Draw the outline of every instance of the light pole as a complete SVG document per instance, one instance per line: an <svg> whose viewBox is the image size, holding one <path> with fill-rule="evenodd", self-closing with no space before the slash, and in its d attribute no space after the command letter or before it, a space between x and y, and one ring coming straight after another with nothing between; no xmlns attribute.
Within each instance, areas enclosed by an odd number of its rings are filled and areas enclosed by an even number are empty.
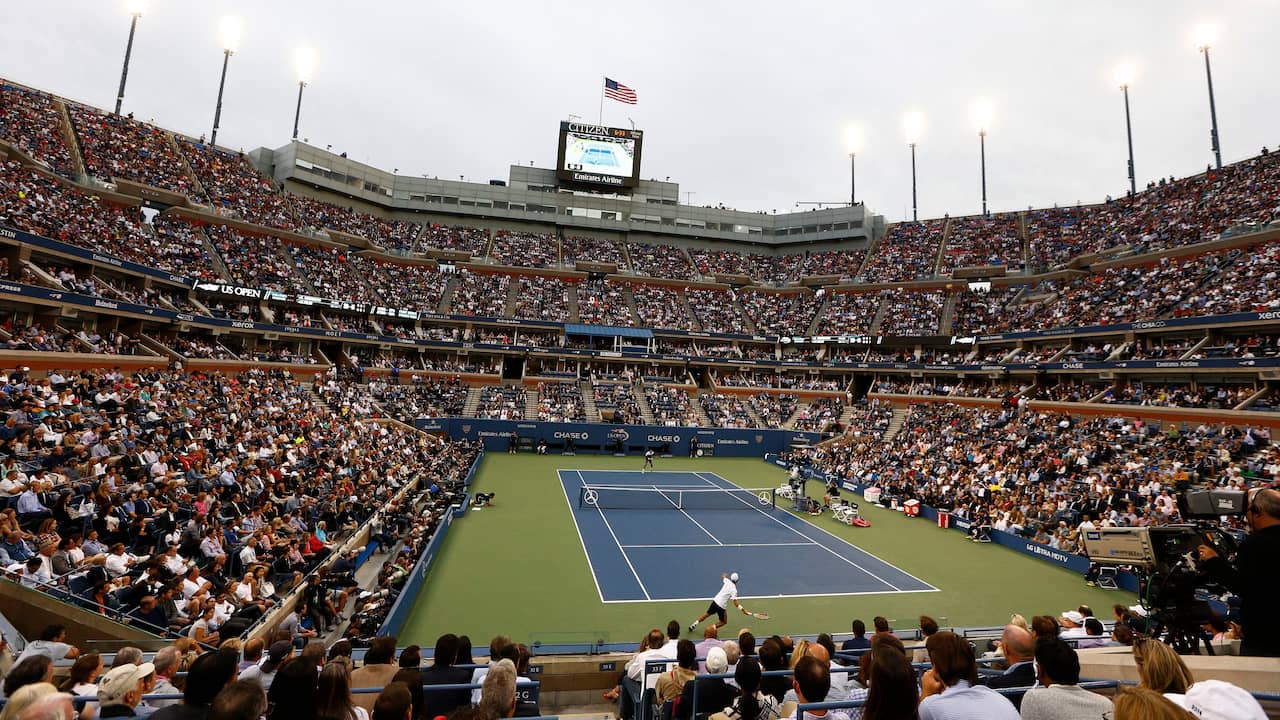
<svg viewBox="0 0 1280 720"><path fill-rule="evenodd" d="M296 141L299 131L300 111L303 91L310 79L314 68L315 56L314 52L308 48L298 48L296 55L296 60L299 77L298 92L292 138Z"/></svg>
<svg viewBox="0 0 1280 720"><path fill-rule="evenodd" d="M846 145L850 160L850 207L856 206L856 154L861 146L861 133L858 127L851 126L846 129L845 136Z"/></svg>
<svg viewBox="0 0 1280 720"><path fill-rule="evenodd" d="M974 118L978 128L978 133L980 140L980 167L982 210L983 217L988 215L987 192L985 160L985 138L988 132L992 117L992 111L990 105L983 101L979 101L974 108Z"/></svg>
<svg viewBox="0 0 1280 720"><path fill-rule="evenodd" d="M1136 194L1136 184L1129 95L1129 90L1133 77L1133 69L1131 65L1126 64L1116 67L1115 78L1123 94L1124 100L1126 129L1128 149L1128 177L1130 185L1130 194Z"/></svg>
<svg viewBox="0 0 1280 720"><path fill-rule="evenodd" d="M236 51L240 33L241 25L238 18L228 17L223 20L222 27L224 60L222 66L221 75L210 142L211 145L216 145L217 134L219 127L225 83L229 59Z"/></svg>
<svg viewBox="0 0 1280 720"><path fill-rule="evenodd" d="M1204 56L1211 120L1211 143L1217 169L1221 169L1222 165L1216 110L1210 62L1210 47L1214 38L1212 29L1206 26L1200 28L1197 32L1197 46Z"/></svg>
<svg viewBox="0 0 1280 720"><path fill-rule="evenodd" d="M918 222L917 181L916 156L916 148L920 134L923 130L924 118L919 112L911 112L906 117L905 122L906 134L911 153L912 197L912 212L913 222Z"/></svg>
<svg viewBox="0 0 1280 720"><path fill-rule="evenodd" d="M115 107L115 114L120 115L126 86L128 71L137 22L145 9L142 0L134 0L130 5L131 22L122 69Z"/></svg>

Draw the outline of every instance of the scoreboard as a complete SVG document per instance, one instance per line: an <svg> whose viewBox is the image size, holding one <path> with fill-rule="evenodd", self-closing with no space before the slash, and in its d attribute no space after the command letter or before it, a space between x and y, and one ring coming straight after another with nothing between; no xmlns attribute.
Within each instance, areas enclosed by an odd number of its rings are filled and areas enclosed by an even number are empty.
<svg viewBox="0 0 1280 720"><path fill-rule="evenodd" d="M638 186L643 138L643 131L572 122L561 122L557 158L557 179L566 183L605 189L632 188Z"/></svg>

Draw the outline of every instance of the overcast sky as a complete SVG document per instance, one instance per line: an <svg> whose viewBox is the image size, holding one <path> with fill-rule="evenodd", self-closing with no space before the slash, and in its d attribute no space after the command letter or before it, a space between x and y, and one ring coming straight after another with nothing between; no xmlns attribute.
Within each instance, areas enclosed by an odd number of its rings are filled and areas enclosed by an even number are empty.
<svg viewBox="0 0 1280 720"><path fill-rule="evenodd" d="M290 139L297 86L295 47L313 47L319 60L304 98L300 136L383 169L476 181L506 177L510 163L554 166L557 122L573 114L596 120L603 74L637 90L638 106L605 101L605 124L646 130L642 177L676 180L695 203L784 212L800 201L841 201L850 193L845 127L856 123L865 139L858 156L858 198L891 221L910 216L910 159L902 118L913 109L926 118L918 146L919 208L921 218L980 211L978 140L971 107L981 97L995 110L987 145L988 191L992 211L1099 200L1127 189L1123 102L1112 76L1115 65L1128 60L1137 69L1131 92L1138 183L1197 172L1212 160L1203 56L1194 49L1193 30L1207 21L1217 27L1212 59L1224 162L1239 160L1280 143L1279 4L1276 0L1098 2L952 1L883 3L653 0L644 3L554 2L285 2L148 0L136 37L124 110L196 137L210 131L221 61L220 18L235 14L245 23L239 49L230 62L219 141L232 148L278 147ZM108 109L112 108L129 24L127 0L50 0L7 12L0 76Z"/></svg>

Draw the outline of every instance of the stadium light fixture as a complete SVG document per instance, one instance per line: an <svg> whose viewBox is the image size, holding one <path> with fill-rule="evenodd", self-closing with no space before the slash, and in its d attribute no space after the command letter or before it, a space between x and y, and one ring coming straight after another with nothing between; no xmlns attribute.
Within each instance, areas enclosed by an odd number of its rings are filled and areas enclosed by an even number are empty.
<svg viewBox="0 0 1280 720"><path fill-rule="evenodd" d="M988 215L987 190L985 164L985 138L990 128L995 113L990 103L984 100L979 100L974 104L973 111L974 120L977 127L980 140L980 167L982 210L984 216Z"/></svg>
<svg viewBox="0 0 1280 720"><path fill-rule="evenodd" d="M115 114L120 115L126 85L133 44L138 20L146 9L144 0L131 0L128 4L128 10L131 17L129 32L115 107Z"/></svg>
<svg viewBox="0 0 1280 720"><path fill-rule="evenodd" d="M914 111L907 114L904 120L904 127L911 154L912 194L912 209L913 223L918 221L917 181L916 158L916 146L924 126L924 118L921 113Z"/></svg>
<svg viewBox="0 0 1280 720"><path fill-rule="evenodd" d="M1130 195L1136 194L1136 184L1130 106L1129 99L1129 89L1133 81L1134 73L1133 65L1125 63L1115 67L1114 77L1123 94L1125 111L1125 119L1128 150L1128 177L1130 185Z"/></svg>
<svg viewBox="0 0 1280 720"><path fill-rule="evenodd" d="M1221 170L1222 165L1215 100L1213 86L1210 59L1210 47L1216 41L1217 31L1213 25L1201 24L1194 32L1196 47L1204 56L1205 68L1208 90L1209 105L1211 118L1211 147L1214 154L1216 167Z"/></svg>
<svg viewBox="0 0 1280 720"><path fill-rule="evenodd" d="M845 143L851 163L850 167L851 173L850 207L856 206L856 154L861 149L863 140L861 130L859 127L851 125L845 128Z"/></svg>
<svg viewBox="0 0 1280 720"><path fill-rule="evenodd" d="M303 90L310 81L316 63L316 55L313 49L306 47L300 47L295 52L295 62L299 77L298 92L292 138L296 140L298 136L301 106Z"/></svg>
<svg viewBox="0 0 1280 720"><path fill-rule="evenodd" d="M215 145L220 122L220 117L226 77L229 59L237 50L242 30L242 24L239 18L230 16L223 19L221 23L221 35L224 58L223 62L212 131L210 141L210 145Z"/></svg>

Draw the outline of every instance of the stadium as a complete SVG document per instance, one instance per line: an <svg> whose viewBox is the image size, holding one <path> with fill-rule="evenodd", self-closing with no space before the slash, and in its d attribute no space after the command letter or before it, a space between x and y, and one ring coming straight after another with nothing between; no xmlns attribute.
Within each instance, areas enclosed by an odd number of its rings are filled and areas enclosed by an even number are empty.
<svg viewBox="0 0 1280 720"><path fill-rule="evenodd" d="M655 131L569 118L545 129L555 165L511 164L505 178L481 183L399 173L297 138L306 81L300 81L292 141L245 150L218 144L222 87L212 133L145 122L122 109L128 53L114 111L29 80L19 65L0 80L0 377L4 392L0 630L6 702L53 705L18 693L53 678L76 709L132 703L164 720L177 708L240 707L246 717L396 717L707 717L745 702L762 716L936 717L953 692L991 688L987 716L1029 718L1064 685L1085 687L1080 717L1124 717L1139 700L1192 709L1203 693L1224 692L1215 717L1277 716L1280 669L1273 577L1280 456L1270 438L1280 421L1280 155L1265 148L1221 162L1214 111L1213 156L1204 172L1136 183L1130 139L1129 190L1092 202L987 212L984 128L981 213L915 218L915 139L911 140L913 216L896 221L857 199L772 213L696 204L643 151L663 141ZM1195 684L1157 686L1151 676L1153 645L1168 650ZM727 680L781 686L772 716ZM599 102L635 104L636 92L606 77ZM238 669L201 697L213 668L233 655ZM143 668L116 697L117 666ZM900 666L916 676L895 687L889 673Z"/></svg>

